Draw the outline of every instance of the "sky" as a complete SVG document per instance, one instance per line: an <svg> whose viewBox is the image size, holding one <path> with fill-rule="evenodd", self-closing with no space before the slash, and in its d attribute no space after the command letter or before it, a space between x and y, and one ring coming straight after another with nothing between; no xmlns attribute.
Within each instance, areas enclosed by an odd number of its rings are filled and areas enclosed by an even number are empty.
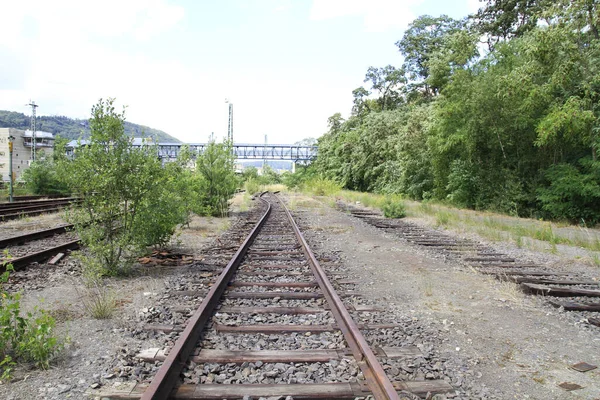
<svg viewBox="0 0 600 400"><path fill-rule="evenodd" d="M365 73L370 66L402 65L402 57L395 45L412 20L423 14L461 18L477 10L480 5L477 0L198 0L183 1L155 0L114 0L92 1L70 0L0 0L0 109L30 114L29 101L36 101L38 115L62 115L74 118L89 119L92 106L101 98L115 98L119 107L126 107L127 121L162 130L184 142L205 142L213 131L217 139L227 135L228 99L233 105L235 143L263 143L266 135L268 143L293 143L306 138L317 138L327 131L327 118L337 112L348 117L352 106L352 90L362 85Z"/></svg>

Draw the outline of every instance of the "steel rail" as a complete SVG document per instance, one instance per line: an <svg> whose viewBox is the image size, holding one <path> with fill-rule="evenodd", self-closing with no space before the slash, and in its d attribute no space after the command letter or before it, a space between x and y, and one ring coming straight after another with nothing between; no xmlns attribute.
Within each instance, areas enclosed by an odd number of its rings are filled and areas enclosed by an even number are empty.
<svg viewBox="0 0 600 400"><path fill-rule="evenodd" d="M244 241L217 279L204 299L189 321L179 338L147 388L141 396L141 400L161 400L169 398L172 391L179 380L179 376L195 347L206 324L210 319L215 308L218 304L232 277L239 266L245 254L267 219L271 212L271 204L259 197L261 201L267 205L267 210Z"/></svg>
<svg viewBox="0 0 600 400"><path fill-rule="evenodd" d="M376 400L382 400L386 399L400 400L397 392L368 344L337 293L307 243L299 229L290 212L282 200L276 196L283 207L295 233L298 240L301 244L304 252L309 260L310 267L324 296L331 308L332 313L349 346L365 377L367 384Z"/></svg>
<svg viewBox="0 0 600 400"><path fill-rule="evenodd" d="M33 262L39 261L50 258L52 256L60 252L67 250L71 250L79 248L80 244L80 240L76 239L59 245L54 247L26 255L21 257L3 260L0 260L0 271L5 271L5 264L12 264L16 271L22 267L29 264Z"/></svg>
<svg viewBox="0 0 600 400"><path fill-rule="evenodd" d="M0 249L5 248L12 245L16 245L39 239L67 232L68 230L73 228L75 226L71 224L67 225L63 225L58 227L42 230L11 237L3 239L0 239Z"/></svg>

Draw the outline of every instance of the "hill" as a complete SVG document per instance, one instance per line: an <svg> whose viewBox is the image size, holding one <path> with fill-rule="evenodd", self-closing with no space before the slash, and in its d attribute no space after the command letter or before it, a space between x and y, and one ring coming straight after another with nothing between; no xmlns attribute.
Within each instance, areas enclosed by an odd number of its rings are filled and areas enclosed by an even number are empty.
<svg viewBox="0 0 600 400"><path fill-rule="evenodd" d="M63 116L38 116L36 122L36 126L37 130L49 132L71 140L79 138L83 132L84 138L90 135L88 120L78 119L74 119ZM125 121L125 131L129 136L136 137L146 136L151 137L160 142L181 142L163 131ZM30 117L22 113L0 110L0 128L10 127L24 130L30 128Z"/></svg>

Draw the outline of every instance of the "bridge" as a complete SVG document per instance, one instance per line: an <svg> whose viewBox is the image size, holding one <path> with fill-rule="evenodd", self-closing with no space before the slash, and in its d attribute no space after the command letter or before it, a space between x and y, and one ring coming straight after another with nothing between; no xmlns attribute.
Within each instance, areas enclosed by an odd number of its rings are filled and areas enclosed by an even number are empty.
<svg viewBox="0 0 600 400"><path fill-rule="evenodd" d="M309 161L316 157L317 153L317 146L278 144L233 144L233 151L237 159L254 160L286 160L294 162L303 161ZM194 154L201 154L208 144L206 143L190 143L186 144L180 143L158 143L158 147L159 157L166 159L172 159L176 158L182 146L187 145Z"/></svg>
<svg viewBox="0 0 600 400"><path fill-rule="evenodd" d="M255 160L285 160L294 162L310 162L317 154L317 146L303 145L275 144L243 144L237 143L232 146L236 159ZM188 146L193 154L201 154L209 143L176 143L160 142L156 144L158 148L158 156L165 161L176 159L182 146ZM78 141L74 140L67 144L67 155L73 155L73 149L78 146ZM144 140L136 137L133 141L133 147L139 147L145 144ZM85 146L88 142L83 139L80 143Z"/></svg>

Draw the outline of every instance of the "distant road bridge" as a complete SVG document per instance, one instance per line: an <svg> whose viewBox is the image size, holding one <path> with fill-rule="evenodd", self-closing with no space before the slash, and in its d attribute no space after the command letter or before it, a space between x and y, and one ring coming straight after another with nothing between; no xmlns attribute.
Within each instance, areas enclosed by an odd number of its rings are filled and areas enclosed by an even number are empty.
<svg viewBox="0 0 600 400"><path fill-rule="evenodd" d="M233 145L233 150L237 159L254 160L286 160L294 162L310 162L317 154L317 146L303 145L275 144L244 144L238 143ZM157 142L159 157L164 160L171 160L177 157L182 146L188 146L193 154L201 154L209 144L205 143L173 143ZM74 140L67 144L67 153L72 155L74 150L78 145L78 141ZM133 142L133 146L142 146L145 142L139 138L135 138ZM83 139L80 143L85 146L87 141Z"/></svg>

